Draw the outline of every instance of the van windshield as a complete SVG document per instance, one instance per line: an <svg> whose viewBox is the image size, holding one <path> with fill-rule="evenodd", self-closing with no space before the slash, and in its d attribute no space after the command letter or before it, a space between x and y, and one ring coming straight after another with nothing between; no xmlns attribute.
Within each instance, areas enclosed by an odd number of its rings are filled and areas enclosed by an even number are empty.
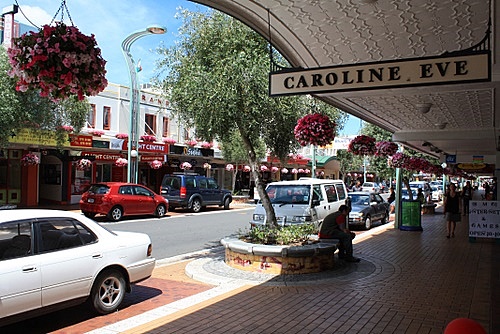
<svg viewBox="0 0 500 334"><path fill-rule="evenodd" d="M310 186L306 185L269 185L266 190L267 193L272 203L277 204L309 204L310 196Z"/></svg>

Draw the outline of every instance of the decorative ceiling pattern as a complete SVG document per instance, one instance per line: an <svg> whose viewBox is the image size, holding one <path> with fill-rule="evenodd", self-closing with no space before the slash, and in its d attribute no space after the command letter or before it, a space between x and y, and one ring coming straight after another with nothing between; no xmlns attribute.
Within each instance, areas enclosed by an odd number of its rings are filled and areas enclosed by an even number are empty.
<svg viewBox="0 0 500 334"><path fill-rule="evenodd" d="M486 35L491 17L492 83L443 85L428 87L384 89L365 91L317 94L317 97L351 114L394 133L393 138L411 147L444 160L443 153L438 154L422 144L429 141L442 152L457 155L458 160L469 163L474 155L485 155L485 161L494 163L500 146L500 107L494 107L500 100L500 49L493 37L499 35L500 6L487 0L197 0L195 1L220 10L239 19L269 40L289 61L293 67L311 68L435 56L450 52L471 48L481 42ZM418 104L431 103L430 109L426 114L419 111Z"/></svg>

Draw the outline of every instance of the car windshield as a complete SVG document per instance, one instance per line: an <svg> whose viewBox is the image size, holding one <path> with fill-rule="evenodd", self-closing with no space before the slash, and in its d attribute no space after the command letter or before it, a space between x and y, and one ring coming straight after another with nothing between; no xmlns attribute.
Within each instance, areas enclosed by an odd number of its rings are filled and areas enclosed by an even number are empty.
<svg viewBox="0 0 500 334"><path fill-rule="evenodd" d="M269 185L266 190L271 201L271 203L278 204L308 204L310 197L310 186L306 185Z"/></svg>
<svg viewBox="0 0 500 334"><path fill-rule="evenodd" d="M95 185L91 185L88 191L89 192L95 194L106 194L108 193L110 188L108 186L101 184L93 184Z"/></svg>
<svg viewBox="0 0 500 334"><path fill-rule="evenodd" d="M369 205L369 196L367 195L352 194L349 196L351 199L351 204L356 205Z"/></svg>

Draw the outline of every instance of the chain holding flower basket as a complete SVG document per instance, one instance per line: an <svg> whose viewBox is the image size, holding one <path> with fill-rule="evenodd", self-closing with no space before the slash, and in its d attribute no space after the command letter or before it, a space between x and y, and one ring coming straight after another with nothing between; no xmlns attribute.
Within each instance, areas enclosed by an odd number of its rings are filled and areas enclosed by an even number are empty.
<svg viewBox="0 0 500 334"><path fill-rule="evenodd" d="M75 164L76 169L78 170L85 171L89 170L91 167L92 163L90 160L86 159L79 159Z"/></svg>
<svg viewBox="0 0 500 334"><path fill-rule="evenodd" d="M33 153L26 153L21 159L21 164L24 166L31 166L38 165L40 162L40 160L37 154Z"/></svg>
<svg viewBox="0 0 500 334"><path fill-rule="evenodd" d="M106 61L102 58L100 49L97 45L94 35L88 36L81 33L78 28L66 25L62 22L56 22L54 26L45 25L37 32L26 33L18 38L14 39L12 48L8 49L9 60L12 69L8 71L9 76L17 78L16 90L24 92L30 88L40 90L40 96L46 97L55 102L66 99L71 96L77 96L79 100L83 100L86 96L93 96L104 90L107 85L105 65Z"/></svg>
<svg viewBox="0 0 500 334"><path fill-rule="evenodd" d="M294 134L300 145L305 146L310 144L320 146L325 146L331 143L335 137L335 128L336 124L327 116L319 113L312 113L314 114L309 114L299 119L294 129Z"/></svg>
<svg viewBox="0 0 500 334"><path fill-rule="evenodd" d="M364 135L361 135L357 136L350 142L347 150L355 155L374 155L376 151L376 149L375 138L368 136Z"/></svg>

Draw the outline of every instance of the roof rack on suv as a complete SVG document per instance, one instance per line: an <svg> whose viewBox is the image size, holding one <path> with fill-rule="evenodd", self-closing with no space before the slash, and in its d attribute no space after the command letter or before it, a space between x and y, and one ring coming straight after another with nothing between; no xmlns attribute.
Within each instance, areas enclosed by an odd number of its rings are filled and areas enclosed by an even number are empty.
<svg viewBox="0 0 500 334"><path fill-rule="evenodd" d="M198 176L201 174L194 172L175 172L171 174L178 175L193 175Z"/></svg>

